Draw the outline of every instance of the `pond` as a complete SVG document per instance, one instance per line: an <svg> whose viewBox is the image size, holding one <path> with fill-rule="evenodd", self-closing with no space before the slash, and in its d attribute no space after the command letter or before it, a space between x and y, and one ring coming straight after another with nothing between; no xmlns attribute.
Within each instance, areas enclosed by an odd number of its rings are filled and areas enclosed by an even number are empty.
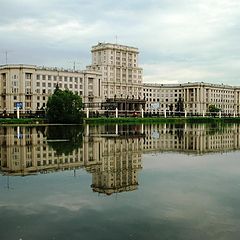
<svg viewBox="0 0 240 240"><path fill-rule="evenodd" d="M1 239L13 240L40 239L177 239L239 239L240 233L240 211L239 207L240 197L240 125L167 124L141 125L46 126L30 127L0 127L0 174L0 227Z"/></svg>

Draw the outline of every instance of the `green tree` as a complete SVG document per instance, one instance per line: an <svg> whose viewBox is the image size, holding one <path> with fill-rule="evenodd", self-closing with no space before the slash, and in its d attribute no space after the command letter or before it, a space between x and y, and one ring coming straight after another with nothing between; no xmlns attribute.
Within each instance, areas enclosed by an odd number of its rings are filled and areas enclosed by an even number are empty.
<svg viewBox="0 0 240 240"><path fill-rule="evenodd" d="M181 97L179 97L178 101L177 101L175 109L176 115L180 115L178 116L185 114L183 113L184 111L184 103Z"/></svg>
<svg viewBox="0 0 240 240"><path fill-rule="evenodd" d="M173 115L173 104L170 104L169 107L169 114L172 115Z"/></svg>
<svg viewBox="0 0 240 240"><path fill-rule="evenodd" d="M209 105L208 110L209 111L211 115L215 117L217 114L221 109L216 107L215 105Z"/></svg>
<svg viewBox="0 0 240 240"><path fill-rule="evenodd" d="M68 90L60 90L57 85L53 95L49 97L47 104L47 118L49 122L54 123L81 123L82 121L82 101L81 97Z"/></svg>

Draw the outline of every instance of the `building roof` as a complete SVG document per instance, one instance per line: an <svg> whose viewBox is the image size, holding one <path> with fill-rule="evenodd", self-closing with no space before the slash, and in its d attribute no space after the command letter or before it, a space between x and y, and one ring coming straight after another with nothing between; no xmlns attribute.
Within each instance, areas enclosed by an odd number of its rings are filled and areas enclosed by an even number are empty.
<svg viewBox="0 0 240 240"><path fill-rule="evenodd" d="M138 48L124 45L109 43L100 43L100 42L96 45L92 46L92 48L91 52L97 51L100 50L113 49L120 50L131 51L135 53L139 53Z"/></svg>

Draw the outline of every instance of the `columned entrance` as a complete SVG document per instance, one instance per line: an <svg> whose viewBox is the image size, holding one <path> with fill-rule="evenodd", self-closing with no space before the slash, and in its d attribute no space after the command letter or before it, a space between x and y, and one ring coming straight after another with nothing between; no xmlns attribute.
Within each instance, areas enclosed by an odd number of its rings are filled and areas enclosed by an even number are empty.
<svg viewBox="0 0 240 240"><path fill-rule="evenodd" d="M118 108L119 111L141 111L142 107L144 110L146 102L146 101L142 99L131 99L125 98L127 99L119 98L109 98L103 103L102 104L102 108L106 109L107 110L113 110L116 108Z"/></svg>

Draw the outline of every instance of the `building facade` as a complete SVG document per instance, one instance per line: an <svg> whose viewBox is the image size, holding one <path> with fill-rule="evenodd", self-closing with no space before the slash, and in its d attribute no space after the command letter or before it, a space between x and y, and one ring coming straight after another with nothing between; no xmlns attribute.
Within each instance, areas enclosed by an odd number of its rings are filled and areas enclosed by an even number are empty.
<svg viewBox="0 0 240 240"><path fill-rule="evenodd" d="M223 114L240 114L240 87L218 84L200 83L196 83L174 84L143 84L143 94L146 100L146 106L145 110L148 111L158 112L171 111L175 112L180 98L182 102L184 110L191 114L199 114L203 115L209 111L209 106L212 105L220 109Z"/></svg>
<svg viewBox="0 0 240 240"><path fill-rule="evenodd" d="M105 101L109 103L113 103L120 110L140 110L143 106L145 102L143 99L142 90L143 86L142 81L142 75L143 69L139 67L138 60L138 56L139 52L137 48L133 47L116 44L106 43L99 43L92 47L92 64L87 68L96 71L100 71L102 75L102 101Z"/></svg>
<svg viewBox="0 0 240 240"><path fill-rule="evenodd" d="M76 71L54 68L38 67L34 65L20 65L6 65L0 66L0 111L6 111L9 113L13 113L16 109L17 103L22 103L22 110L20 111L26 112L30 111L34 112L41 109L45 109L48 98L54 91L57 85L58 85L60 89L67 89L81 96L84 103L90 103L100 102L101 98L101 75L100 73L88 70L84 71Z"/></svg>

